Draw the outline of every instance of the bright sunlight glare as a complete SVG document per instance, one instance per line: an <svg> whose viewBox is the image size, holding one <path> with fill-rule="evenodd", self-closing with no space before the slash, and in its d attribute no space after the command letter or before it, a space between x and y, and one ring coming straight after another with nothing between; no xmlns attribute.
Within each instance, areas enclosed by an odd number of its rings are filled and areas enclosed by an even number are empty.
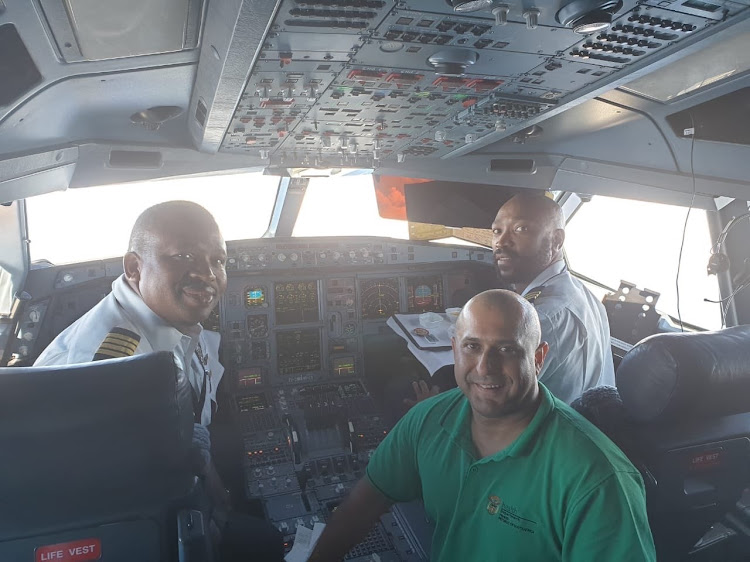
<svg viewBox="0 0 750 562"><path fill-rule="evenodd" d="M142 211L157 203L177 199L193 201L203 206L213 214L226 240L261 237L267 229L276 195L279 178L255 173L242 173L182 178L75 189L38 196L27 200L31 260L45 259L55 264L72 263L120 256L125 253L133 224Z"/></svg>

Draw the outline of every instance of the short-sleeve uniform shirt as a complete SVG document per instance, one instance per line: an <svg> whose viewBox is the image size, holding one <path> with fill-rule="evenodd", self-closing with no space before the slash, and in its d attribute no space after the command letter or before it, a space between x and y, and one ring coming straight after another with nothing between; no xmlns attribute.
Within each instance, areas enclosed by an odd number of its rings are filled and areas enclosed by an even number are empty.
<svg viewBox="0 0 750 562"><path fill-rule="evenodd" d="M543 340L548 342L550 347L538 379L558 398L569 404L586 390L603 385L615 386L614 368L609 327L605 308L581 282L570 274L564 261L560 260L550 265L533 280L521 294L531 301L539 316Z"/></svg>
<svg viewBox="0 0 750 562"><path fill-rule="evenodd" d="M124 277L120 276L112 283L112 292L79 319L57 336L35 361L34 365L60 365L91 362L96 358L107 358L109 352L118 357L117 350L129 355L147 353L155 351L168 351L173 352L178 368L185 373L192 387L195 396L205 395L201 410L200 423L206 427L210 424L216 405L216 390L225 370L218 360L220 335L196 325L190 334L184 334L156 315L130 287ZM205 376L206 390L202 391ZM105 340L111 343L108 350Z"/></svg>

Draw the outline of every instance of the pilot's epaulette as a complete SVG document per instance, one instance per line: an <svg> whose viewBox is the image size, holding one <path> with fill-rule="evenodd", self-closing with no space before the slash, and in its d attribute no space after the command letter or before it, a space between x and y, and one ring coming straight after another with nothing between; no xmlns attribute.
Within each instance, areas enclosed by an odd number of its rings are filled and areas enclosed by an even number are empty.
<svg viewBox="0 0 750 562"><path fill-rule="evenodd" d="M93 358L94 361L116 358L128 357L134 355L139 344L141 336L130 330L120 327L116 327L111 329L98 348Z"/></svg>
<svg viewBox="0 0 750 562"><path fill-rule="evenodd" d="M524 297L527 301L533 304L538 297L542 294L543 287L535 287L525 294Z"/></svg>

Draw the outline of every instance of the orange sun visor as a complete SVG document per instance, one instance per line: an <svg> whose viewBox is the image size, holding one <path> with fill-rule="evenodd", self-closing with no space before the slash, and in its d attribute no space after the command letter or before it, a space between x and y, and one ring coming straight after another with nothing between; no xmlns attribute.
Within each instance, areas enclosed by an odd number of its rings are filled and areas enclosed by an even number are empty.
<svg viewBox="0 0 750 562"><path fill-rule="evenodd" d="M435 180L403 177L395 176L384 176L374 175L373 177L377 203L380 216L384 218L400 220L407 220L407 216L404 185L430 182Z"/></svg>

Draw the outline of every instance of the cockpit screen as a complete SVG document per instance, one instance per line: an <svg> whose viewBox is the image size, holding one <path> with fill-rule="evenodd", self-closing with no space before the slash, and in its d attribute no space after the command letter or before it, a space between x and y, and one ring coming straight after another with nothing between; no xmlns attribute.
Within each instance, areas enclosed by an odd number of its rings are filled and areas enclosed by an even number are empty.
<svg viewBox="0 0 750 562"><path fill-rule="evenodd" d="M243 369L238 372L238 386L241 388L250 388L254 386L262 384L262 379L263 379L261 367L256 366Z"/></svg>
<svg viewBox="0 0 750 562"><path fill-rule="evenodd" d="M311 329L276 332L278 368L279 375L289 375L320 370L321 366L320 339L320 332L318 328Z"/></svg>
<svg viewBox="0 0 750 562"><path fill-rule="evenodd" d="M377 279L368 279L360 281L360 288L362 311L362 319L374 319L387 318L399 311L399 285L398 278L381 278Z"/></svg>
<svg viewBox="0 0 750 562"><path fill-rule="evenodd" d="M443 307L442 290L442 280L440 276L430 276L426 277L421 277L411 278L407 280L408 311L411 313L419 313L431 311L435 312L442 311Z"/></svg>
<svg viewBox="0 0 750 562"><path fill-rule="evenodd" d="M265 305L266 301L266 291L265 287L250 286L245 289L245 304L247 308L251 308Z"/></svg>
<svg viewBox="0 0 750 562"><path fill-rule="evenodd" d="M247 413L255 411L264 410L269 406L265 395L261 394L252 394L254 395L241 396L237 398L237 404L240 413Z"/></svg>
<svg viewBox="0 0 750 562"><path fill-rule="evenodd" d="M355 374L355 358L352 356L347 356L343 357L332 358L332 371L335 376L347 376Z"/></svg>
<svg viewBox="0 0 750 562"><path fill-rule="evenodd" d="M276 283L274 289L275 301L276 323L280 325L313 322L317 322L319 318L318 295L317 281L297 281L285 283Z"/></svg>

